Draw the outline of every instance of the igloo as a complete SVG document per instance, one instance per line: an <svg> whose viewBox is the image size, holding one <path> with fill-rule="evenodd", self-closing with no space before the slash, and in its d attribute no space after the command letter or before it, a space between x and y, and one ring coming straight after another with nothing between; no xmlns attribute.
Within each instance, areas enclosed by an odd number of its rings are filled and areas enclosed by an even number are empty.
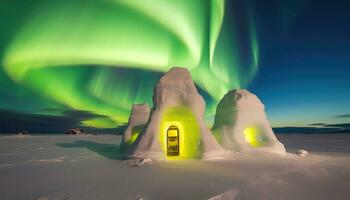
<svg viewBox="0 0 350 200"><path fill-rule="evenodd" d="M175 67L171 69L159 80L154 89L153 100L153 107L148 122L136 140L127 151L127 158L149 158L158 160L181 159L208 159L217 158L223 155L224 151L206 125L204 120L205 102L201 95L198 92L187 69L183 68Z"/></svg>
<svg viewBox="0 0 350 200"><path fill-rule="evenodd" d="M285 151L284 145L278 141L267 119L263 105L256 95L253 94L246 90L237 89L228 92L218 104L212 131L216 138L223 148L235 151L267 151L277 153L284 153Z"/></svg>

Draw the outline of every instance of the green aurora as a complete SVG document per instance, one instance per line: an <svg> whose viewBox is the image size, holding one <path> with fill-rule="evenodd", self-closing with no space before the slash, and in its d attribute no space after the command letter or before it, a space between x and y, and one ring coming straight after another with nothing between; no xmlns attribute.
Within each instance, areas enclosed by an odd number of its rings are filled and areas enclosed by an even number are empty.
<svg viewBox="0 0 350 200"><path fill-rule="evenodd" d="M238 31L240 27L234 23L234 18L226 16L225 0L75 0L67 1L51 0L41 1L31 8L27 17L17 22L18 27L6 45L2 58L2 71L0 75L0 82L4 87L11 85L12 90L17 90L19 95L35 94L39 97L28 101L26 106L17 106L17 110L39 114L62 115L62 110L78 110L94 113L97 117L82 120L81 125L86 127L103 128L112 128L127 122L132 104L146 102L152 106L153 87L162 74L174 66L188 67L196 84L206 99L208 116L213 114L218 101L229 90L235 88L244 88L255 75L259 61L259 46L253 17L247 18L248 52L247 59L242 59L241 46L242 39ZM8 102L2 100L1 106L6 107Z"/></svg>

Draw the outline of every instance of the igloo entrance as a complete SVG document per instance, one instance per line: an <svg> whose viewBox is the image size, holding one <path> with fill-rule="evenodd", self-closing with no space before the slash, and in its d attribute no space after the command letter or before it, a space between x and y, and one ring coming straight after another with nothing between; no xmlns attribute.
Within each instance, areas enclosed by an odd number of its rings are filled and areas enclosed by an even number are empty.
<svg viewBox="0 0 350 200"><path fill-rule="evenodd" d="M180 151L179 152L180 146L179 141L179 130L175 125L174 127L173 125L168 128L166 136L167 136L167 156L178 156Z"/></svg>

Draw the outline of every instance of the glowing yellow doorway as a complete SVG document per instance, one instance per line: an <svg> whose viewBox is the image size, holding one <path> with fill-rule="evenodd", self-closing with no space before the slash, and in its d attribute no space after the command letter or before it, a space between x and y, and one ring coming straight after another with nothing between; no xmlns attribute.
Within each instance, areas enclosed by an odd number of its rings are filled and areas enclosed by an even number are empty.
<svg viewBox="0 0 350 200"><path fill-rule="evenodd" d="M168 130L167 131L167 156L178 156L179 154L179 147L180 149L179 142L179 129L175 126L170 126Z"/></svg>
<svg viewBox="0 0 350 200"><path fill-rule="evenodd" d="M166 109L162 114L160 125L160 129L159 140L161 147L165 154L168 160L196 159L200 156L201 147L200 142L201 138L199 125L191 109L187 107L172 107ZM168 153L168 139L167 135L169 129L172 133L172 125L178 129L178 141L177 139L179 149L178 154L174 156L170 156Z"/></svg>

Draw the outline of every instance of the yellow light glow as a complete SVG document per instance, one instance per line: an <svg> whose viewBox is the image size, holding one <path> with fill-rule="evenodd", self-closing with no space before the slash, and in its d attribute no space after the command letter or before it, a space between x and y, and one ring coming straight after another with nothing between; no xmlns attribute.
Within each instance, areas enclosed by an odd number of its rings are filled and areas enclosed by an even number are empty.
<svg viewBox="0 0 350 200"><path fill-rule="evenodd" d="M160 125L160 130L159 139L161 146L161 148L164 152L166 156L167 160L172 160L193 159L198 158L200 151L199 146L201 138L200 135L200 131L199 126L191 110L191 109L183 107L178 107L174 108L170 108L164 111L162 117ZM179 147L180 147L178 156L167 156L167 132L170 126L176 126L179 131Z"/></svg>
<svg viewBox="0 0 350 200"><path fill-rule="evenodd" d="M167 136L166 134L167 140L167 155L170 156L178 156L179 154L179 132L178 128L174 126L170 126L168 130L167 131Z"/></svg>
<svg viewBox="0 0 350 200"><path fill-rule="evenodd" d="M129 144L133 144L136 140L139 135L139 132L135 133L132 133L132 134L128 142Z"/></svg>
<svg viewBox="0 0 350 200"><path fill-rule="evenodd" d="M132 128L132 131L131 136L128 142L128 144L133 144L136 140L140 134L144 127L144 125L139 125L141 126L136 126Z"/></svg>
<svg viewBox="0 0 350 200"><path fill-rule="evenodd" d="M261 130L257 127L251 126L249 127L248 127L243 131L245 139L252 147L256 148L266 146L268 142L268 139L265 135L261 133Z"/></svg>
<svg viewBox="0 0 350 200"><path fill-rule="evenodd" d="M177 131L175 129L171 129L169 130L168 131L168 137L177 137L178 135Z"/></svg>

